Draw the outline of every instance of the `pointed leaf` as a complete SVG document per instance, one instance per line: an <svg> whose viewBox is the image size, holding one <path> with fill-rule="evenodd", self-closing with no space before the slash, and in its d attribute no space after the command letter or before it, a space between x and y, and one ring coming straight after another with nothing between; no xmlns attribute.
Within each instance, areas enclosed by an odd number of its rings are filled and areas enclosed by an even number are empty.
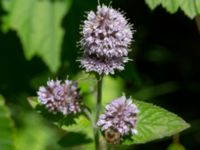
<svg viewBox="0 0 200 150"><path fill-rule="evenodd" d="M155 9L156 7L160 5L162 0L145 0L146 4L149 6L151 10Z"/></svg>
<svg viewBox="0 0 200 150"><path fill-rule="evenodd" d="M5 150L12 150L14 149L13 136L13 123L10 116L10 113L8 109L5 105L4 99L1 95L0 98L0 149Z"/></svg>
<svg viewBox="0 0 200 150"><path fill-rule="evenodd" d="M38 104L38 100L37 97L28 97L27 99L30 105L34 110Z"/></svg>
<svg viewBox="0 0 200 150"><path fill-rule="evenodd" d="M139 115L138 116L137 128L138 134L133 136L133 141L127 140L125 140L123 144L124 144L145 143L153 140L159 139L173 135L184 130L190 126L189 124L185 122L182 118L178 117L177 115L170 112L164 109L154 105L147 103L139 101L134 101L135 103L138 107L140 111Z"/></svg>
<svg viewBox="0 0 200 150"><path fill-rule="evenodd" d="M183 0L162 0L162 5L169 13L173 13L177 12L178 9Z"/></svg>
<svg viewBox="0 0 200 150"><path fill-rule="evenodd" d="M52 72L56 72L59 66L60 66L60 62L61 46L64 33L63 29L61 27L62 19L69 9L71 4L71 0L54 0L56 1L48 0L2 0L3 7L7 13L7 15L3 17L3 27L4 31L11 29L16 31L20 38L22 43L24 52L27 59L31 59L36 55L40 56L50 69Z"/></svg>
<svg viewBox="0 0 200 150"><path fill-rule="evenodd" d="M184 0L180 7L182 7L180 8L184 11L185 15L186 15L190 18L193 19L197 14L195 3L195 1L192 1Z"/></svg>
<svg viewBox="0 0 200 150"><path fill-rule="evenodd" d="M200 14L200 1L198 0L145 0L146 4L153 10L154 9L161 4L169 13L173 13L177 12L179 8L181 8L185 14L187 16L192 19L199 14Z"/></svg>

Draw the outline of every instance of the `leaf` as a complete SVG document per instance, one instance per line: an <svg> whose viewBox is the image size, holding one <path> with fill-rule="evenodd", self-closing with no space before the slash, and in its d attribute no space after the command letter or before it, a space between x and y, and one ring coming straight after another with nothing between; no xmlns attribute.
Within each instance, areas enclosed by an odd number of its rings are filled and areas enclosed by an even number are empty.
<svg viewBox="0 0 200 150"><path fill-rule="evenodd" d="M92 139L87 138L85 134L81 133L73 132L69 132L63 137L62 137L61 141L60 139L58 143L63 147L69 147L76 146L84 144L87 144L92 142Z"/></svg>
<svg viewBox="0 0 200 150"><path fill-rule="evenodd" d="M155 9L156 7L160 5L162 0L145 0L146 4L149 6L151 10Z"/></svg>
<svg viewBox="0 0 200 150"><path fill-rule="evenodd" d="M181 8L185 14L187 16L191 19L192 19L198 15L199 13L200 15L200 1L198 0L145 0L146 3L150 8L152 10L154 9L161 4L168 12L173 14L173 13L177 12L179 8Z"/></svg>
<svg viewBox="0 0 200 150"><path fill-rule="evenodd" d="M66 116L65 116L61 113L54 114L50 112L46 109L44 105L40 105L38 102L38 101L37 97L27 97L28 101L32 108L36 110L39 114L43 116L44 118L53 123L55 123L60 126L64 125L69 126L67 125L71 125L75 123L74 119L78 117L79 114L73 115L75 114L70 114Z"/></svg>
<svg viewBox="0 0 200 150"><path fill-rule="evenodd" d="M195 0L195 4L197 13L200 14L200 1L199 0Z"/></svg>
<svg viewBox="0 0 200 150"><path fill-rule="evenodd" d="M159 139L173 135L186 129L191 126L189 124L185 122L182 118L178 117L177 115L170 112L164 109L154 105L147 103L139 101L134 101L135 103L138 107L140 111L139 116L138 114L138 119L136 127L138 134L133 136L133 141L127 140L124 141L123 144L128 144L141 143L145 143L154 140Z"/></svg>
<svg viewBox="0 0 200 150"><path fill-rule="evenodd" d="M162 5L168 12L173 14L173 13L177 12L178 9L183 0L162 0Z"/></svg>
<svg viewBox="0 0 200 150"><path fill-rule="evenodd" d="M13 136L13 123L10 116L10 113L8 109L5 105L4 99L1 95L0 98L0 149L5 150L12 150L14 149Z"/></svg>
<svg viewBox="0 0 200 150"><path fill-rule="evenodd" d="M16 150L25 150L29 149L34 150L42 150L51 149L53 150L58 148L59 146L57 143L57 138L58 140L59 136L56 130L52 127L50 127L45 124L43 119L37 115L33 113L25 113L21 114L17 114L23 119L20 123L22 124L23 128L19 128L16 133L16 137L17 137L15 140L16 146Z"/></svg>
<svg viewBox="0 0 200 150"><path fill-rule="evenodd" d="M180 7L184 12L186 16L187 15L190 19L193 19L197 14L195 3L195 1L192 1L184 0Z"/></svg>
<svg viewBox="0 0 200 150"><path fill-rule="evenodd" d="M28 97L27 99L30 105L34 110L38 104L38 100L37 97Z"/></svg>
<svg viewBox="0 0 200 150"><path fill-rule="evenodd" d="M87 138L93 138L92 128L92 124L91 123L85 116L82 115L80 116L79 117L75 119L76 124L75 124L68 126L63 126L63 129L67 131L68 132L77 132L85 134L89 137Z"/></svg>
<svg viewBox="0 0 200 150"><path fill-rule="evenodd" d="M68 132L73 132L81 134L83 134L85 139L89 139L87 140L92 141L93 137L94 139L93 134L93 130L92 130L93 128L92 123L84 116L82 115L77 118L75 120L76 123L72 125L68 126L64 126L61 128ZM92 143L91 147L95 148L94 147L94 143ZM87 143L85 142L81 144L87 144L88 142Z"/></svg>
<svg viewBox="0 0 200 150"><path fill-rule="evenodd" d="M64 33L63 29L61 27L61 23L63 18L69 9L71 5L72 0L27 0L2 0L2 5L7 13L3 18L3 29L5 32L9 29L15 30L19 36L21 40L23 47L24 53L27 59L29 60L37 55L40 56L50 69L52 72L56 72L60 65L60 59L62 39L63 39Z"/></svg>

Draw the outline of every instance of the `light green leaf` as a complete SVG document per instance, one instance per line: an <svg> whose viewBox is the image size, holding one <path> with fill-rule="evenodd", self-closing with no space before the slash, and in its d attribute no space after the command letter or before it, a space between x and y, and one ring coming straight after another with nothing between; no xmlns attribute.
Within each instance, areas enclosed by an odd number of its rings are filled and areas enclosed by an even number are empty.
<svg viewBox="0 0 200 150"><path fill-rule="evenodd" d="M50 69L52 72L56 72L60 65L61 46L64 33L63 29L61 27L62 19L69 9L72 1L70 0L54 0L56 1L48 0L2 0L2 5L7 13L3 18L3 30L6 31L9 29L15 30L19 36L21 40L26 58L30 60L32 58L36 55L40 56Z"/></svg>
<svg viewBox="0 0 200 150"><path fill-rule="evenodd" d="M150 8L151 9L153 10L154 9L158 6L160 5L162 0L145 0L146 3Z"/></svg>
<svg viewBox="0 0 200 150"><path fill-rule="evenodd" d="M59 147L56 139L60 138L59 137L54 128L48 126L44 124L43 120L37 115L29 113L25 113L27 114L20 114L23 119L23 120L21 123L23 124L23 128L18 129L16 133L16 137L17 137L15 140L16 150L26 150L28 149L35 150L58 149Z"/></svg>
<svg viewBox="0 0 200 150"><path fill-rule="evenodd" d="M38 104L38 98L36 97L28 97L27 99L30 105L34 110Z"/></svg>
<svg viewBox="0 0 200 150"><path fill-rule="evenodd" d="M185 122L182 118L178 117L177 115L170 112L164 109L154 105L147 103L139 101L134 101L135 103L138 107L140 111L139 115L138 116L138 120L136 128L138 132L138 134L133 136L133 141L127 140L125 140L123 144L124 144L145 143L153 140L159 139L173 135L184 130L190 126L189 124Z"/></svg>
<svg viewBox="0 0 200 150"><path fill-rule="evenodd" d="M181 8L184 12L189 18L193 19L197 14L195 3L195 1L192 1L184 0L180 7L181 7Z"/></svg>
<svg viewBox="0 0 200 150"><path fill-rule="evenodd" d="M195 4L197 13L200 14L200 0L195 0Z"/></svg>
<svg viewBox="0 0 200 150"><path fill-rule="evenodd" d="M154 9L161 4L169 13L173 13L177 12L179 8L181 8L185 14L187 16L192 19L199 14L200 14L200 1L198 0L145 0L146 4L153 10Z"/></svg>
<svg viewBox="0 0 200 150"><path fill-rule="evenodd" d="M8 109L5 105L4 99L1 95L0 98L0 149L5 150L12 150L14 149L13 136L13 123L10 116L10 113Z"/></svg>
<svg viewBox="0 0 200 150"><path fill-rule="evenodd" d="M162 0L162 5L169 13L173 13L177 12L178 9L183 0Z"/></svg>

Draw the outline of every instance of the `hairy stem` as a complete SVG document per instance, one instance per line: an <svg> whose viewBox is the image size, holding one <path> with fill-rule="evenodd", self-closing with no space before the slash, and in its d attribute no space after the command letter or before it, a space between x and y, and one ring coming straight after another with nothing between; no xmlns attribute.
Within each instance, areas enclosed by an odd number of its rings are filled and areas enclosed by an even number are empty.
<svg viewBox="0 0 200 150"><path fill-rule="evenodd" d="M97 81L97 96L96 109L96 113L95 124L98 120L101 108L102 91L102 85L103 77L100 77ZM95 142L96 150L100 150L100 146L99 135L99 131L97 126L96 125L95 136Z"/></svg>

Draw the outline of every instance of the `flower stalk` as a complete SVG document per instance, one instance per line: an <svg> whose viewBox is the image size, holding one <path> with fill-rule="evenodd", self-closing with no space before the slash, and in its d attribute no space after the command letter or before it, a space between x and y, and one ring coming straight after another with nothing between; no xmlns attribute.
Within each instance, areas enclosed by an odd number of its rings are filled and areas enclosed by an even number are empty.
<svg viewBox="0 0 200 150"><path fill-rule="evenodd" d="M102 88L103 76L99 76L101 77L97 78L97 95L96 110L96 114L95 123L97 123L97 121L98 121L101 109L102 93ZM100 150L100 146L99 135L99 131L97 126L96 125L95 136L95 144L96 150Z"/></svg>

